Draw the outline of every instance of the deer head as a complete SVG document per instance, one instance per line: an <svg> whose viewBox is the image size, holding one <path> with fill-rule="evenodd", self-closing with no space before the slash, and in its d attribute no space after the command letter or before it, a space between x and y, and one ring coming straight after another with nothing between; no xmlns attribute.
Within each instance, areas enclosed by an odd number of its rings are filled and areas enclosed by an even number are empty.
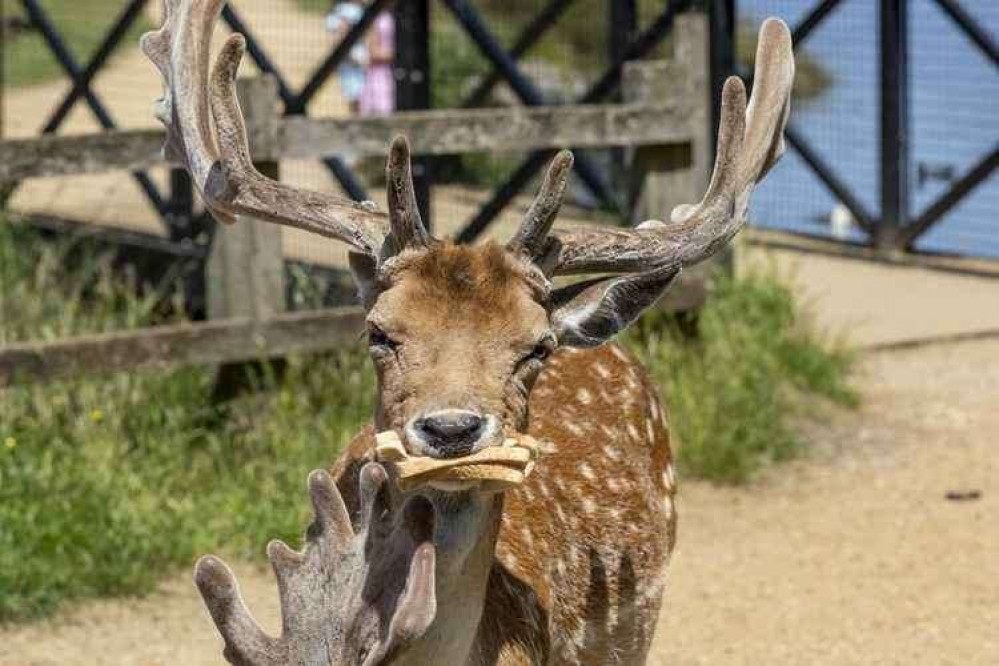
<svg viewBox="0 0 999 666"><path fill-rule="evenodd" d="M358 531L354 531L342 499L327 471L316 470L309 476L309 488L315 513L303 553L296 552L280 541L270 542L267 551L278 580L284 630L279 638L267 636L247 610L232 571L216 556L204 556L196 564L195 580L213 620L225 641L225 656L231 663L243 666L284 666L298 664L360 664L374 666L390 662L424 634L435 616L435 551L431 541L435 516L428 499L413 497L398 513L390 511L385 470L374 462L362 468L360 485L362 510Z"/></svg>
<svg viewBox="0 0 999 666"><path fill-rule="evenodd" d="M440 457L462 456L501 441L504 430L521 430L526 426L529 390L547 358L557 346L587 347L601 344L626 327L663 294L684 267L706 259L729 241L744 225L751 191L781 156L794 68L789 31L783 22L771 18L761 26L753 94L748 106L743 82L733 76L724 86L716 165L707 191L700 203L675 207L668 222L649 221L633 229L597 228L565 232L552 230L572 165L570 152L556 155L538 195L513 239L506 245L459 246L430 236L420 219L411 179L409 148L404 138L392 143L387 165L388 215L332 195L305 191L265 178L253 168L233 84L245 46L240 34L228 37L211 73L208 60L211 34L224 0L166 0L166 24L158 31L144 36L142 48L160 69L167 87L156 113L168 128L167 155L185 166L211 212L224 223L245 215L307 230L348 243L353 249L350 260L368 316L369 345L379 378L378 428L399 431L413 454ZM599 273L604 276L555 289L550 280L556 275Z"/></svg>

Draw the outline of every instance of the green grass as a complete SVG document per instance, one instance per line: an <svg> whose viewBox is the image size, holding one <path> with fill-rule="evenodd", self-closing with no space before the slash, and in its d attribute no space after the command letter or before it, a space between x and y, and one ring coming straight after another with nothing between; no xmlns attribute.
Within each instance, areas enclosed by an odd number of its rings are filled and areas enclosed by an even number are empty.
<svg viewBox="0 0 999 666"><path fill-rule="evenodd" d="M309 512L303 485L308 470L329 465L347 440L372 414L375 385L369 363L360 349L292 360L281 382L265 373L258 390L221 411L211 406L212 371L206 368L126 373L47 385L21 385L0 392L0 622L46 615L69 599L147 593L165 575L190 566L197 555L212 551L261 562L264 544L272 537L296 540ZM720 284L702 314L698 341L685 338L673 320L648 316L628 339L661 384L680 446L680 461L687 474L727 482L745 481L758 469L802 449L789 421L830 398L851 405L856 399L845 382L850 356L827 349L808 325L788 289L768 274ZM78 251L78 243L46 244L19 226L0 223L0 341L9 342L144 325L156 319L155 299L131 297L134 286L114 275L106 258Z"/></svg>
<svg viewBox="0 0 999 666"><path fill-rule="evenodd" d="M67 46L81 66L85 65L124 7L122 0L46 0L40 4L63 37ZM5 86L16 87L41 83L65 77L65 73L40 34L34 30L11 37L2 49ZM119 44L119 49L137 49L138 39L142 32L150 29L150 24L140 17ZM4 4L4 14L25 17L19 2L8 2Z"/></svg>
<svg viewBox="0 0 999 666"><path fill-rule="evenodd" d="M689 328L661 315L645 316L627 341L649 368L670 410L681 471L688 476L724 483L743 483L768 464L790 459L806 446L791 425L798 417L811 415L829 402L854 407L859 398L847 381L854 356L850 351L825 339L803 310L791 289L772 272L761 272L735 279L718 278L714 291L697 319L697 337L687 335Z"/></svg>
<svg viewBox="0 0 999 666"><path fill-rule="evenodd" d="M342 445L372 412L373 377L360 353L353 351L305 361L293 360L282 383L265 378L261 392L235 404L227 415L210 407L212 374L208 368L121 374L58 384L23 386L0 391L0 609L0 621L45 615L66 599L147 592L166 573L189 565L199 553L221 551L258 559L267 540L275 536L296 540L307 516L303 481L308 470L329 465ZM113 279L108 262L98 257L65 273L60 257L70 254L68 245L45 251L31 233L0 223L0 327L4 339L49 338L116 327L144 325L152 316L151 304L127 297L128 287Z"/></svg>

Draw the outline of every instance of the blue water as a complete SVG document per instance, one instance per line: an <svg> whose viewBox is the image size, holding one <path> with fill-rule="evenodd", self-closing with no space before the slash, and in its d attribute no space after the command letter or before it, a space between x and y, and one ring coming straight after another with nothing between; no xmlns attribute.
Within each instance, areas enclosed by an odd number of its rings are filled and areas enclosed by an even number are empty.
<svg viewBox="0 0 999 666"><path fill-rule="evenodd" d="M910 0L910 67L911 209L913 218L935 202L951 185L937 177L918 182L919 164L938 173L950 169L949 181L958 179L998 145L999 128L999 72L932 0ZM876 218L879 214L879 106L878 3L874 0L844 0L807 39L801 48L830 73L833 83L818 99L797 102L790 120ZM830 233L825 222L837 201L792 149L755 193L750 219L758 225L818 234ZM999 258L999 175L993 173L918 242L918 249ZM739 0L740 17L758 21L771 14L784 18L792 27L814 7L818 0ZM961 0L961 4L975 19L995 41L999 30L999 0Z"/></svg>

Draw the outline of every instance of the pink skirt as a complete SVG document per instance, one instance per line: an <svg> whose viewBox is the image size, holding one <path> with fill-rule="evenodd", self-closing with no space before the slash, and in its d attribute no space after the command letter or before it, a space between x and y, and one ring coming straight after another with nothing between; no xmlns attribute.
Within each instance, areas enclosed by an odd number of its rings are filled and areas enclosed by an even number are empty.
<svg viewBox="0 0 999 666"><path fill-rule="evenodd" d="M359 100L359 110L362 115L387 115L393 113L395 109L395 83L391 66L383 64L369 66Z"/></svg>

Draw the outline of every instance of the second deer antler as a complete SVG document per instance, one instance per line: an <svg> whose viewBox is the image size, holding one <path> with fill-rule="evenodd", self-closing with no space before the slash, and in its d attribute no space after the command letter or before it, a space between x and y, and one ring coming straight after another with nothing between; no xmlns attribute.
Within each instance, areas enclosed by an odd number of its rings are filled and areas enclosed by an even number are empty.
<svg viewBox="0 0 999 666"><path fill-rule="evenodd" d="M245 48L245 39L236 33L227 39L210 73L209 57L212 33L225 0L164 0L165 19L162 28L143 36L141 48L159 69L164 81L164 97L157 102L156 116L167 128L166 158L185 166L211 213L222 222L233 223L238 215L247 215L298 228L343 241L364 253L377 257L389 230L388 219L368 205L356 203L341 197L309 191L275 181L260 174L253 166L242 116L235 94L235 79Z"/></svg>

